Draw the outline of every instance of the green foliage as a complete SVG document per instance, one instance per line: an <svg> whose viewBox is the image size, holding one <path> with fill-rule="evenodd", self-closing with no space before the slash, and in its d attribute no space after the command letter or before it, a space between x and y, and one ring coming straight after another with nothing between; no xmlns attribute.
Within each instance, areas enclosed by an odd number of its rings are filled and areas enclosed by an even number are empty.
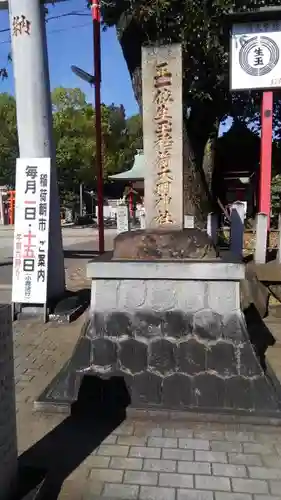
<svg viewBox="0 0 281 500"><path fill-rule="evenodd" d="M275 224L277 223L279 214L281 213L281 174L277 174L272 178L271 189L271 203L272 217Z"/></svg>
<svg viewBox="0 0 281 500"><path fill-rule="evenodd" d="M52 92L53 114L54 129L60 190L63 198L70 200L78 195L80 182L89 190L95 190L97 177L97 165L95 155L96 148L95 135L95 112L91 104L86 103L86 97L80 89L73 89L57 88ZM101 113L102 117L102 139L103 169L105 182L110 175L130 168L138 145L137 140L141 141L141 122L130 132L134 117L126 120L124 106L109 105L111 106L102 105Z"/></svg>
<svg viewBox="0 0 281 500"><path fill-rule="evenodd" d="M16 121L16 105L14 97L13 97L6 93L2 93L0 96L0 185L7 185L10 187L14 187L15 177L15 171L16 159L18 156L18 143Z"/></svg>
<svg viewBox="0 0 281 500"><path fill-rule="evenodd" d="M273 5L280 6L281 0L118 0L111 0L110 2L106 2L102 8L103 19L106 26L117 26L120 38L131 22L135 23L142 33L143 43L151 44L181 42L183 51L184 80L183 84L185 108L196 106L198 102L211 102L215 105L217 117L221 120L227 115L246 117L256 112L255 105L259 103L259 93L252 93L251 95L247 92L231 95L229 91L229 46L228 31L226 27L226 15L232 12L255 10L261 7Z"/></svg>
<svg viewBox="0 0 281 500"><path fill-rule="evenodd" d="M91 104L87 103L85 95L79 88L73 89L60 88L53 89L52 96L54 137L56 146L56 160L58 171L58 180L62 200L69 205L76 201L79 191L79 184L83 183L86 190L95 190L96 186L97 174L95 152L96 148L95 133L95 112ZM142 130L140 117L136 116L126 119L124 107L112 105L102 105L103 170L106 183L108 175L129 169L132 165L136 150L142 146ZM16 123L16 107L14 98L6 94L0 94L0 184L7 184L14 187L15 177L15 166L18 155L18 147Z"/></svg>

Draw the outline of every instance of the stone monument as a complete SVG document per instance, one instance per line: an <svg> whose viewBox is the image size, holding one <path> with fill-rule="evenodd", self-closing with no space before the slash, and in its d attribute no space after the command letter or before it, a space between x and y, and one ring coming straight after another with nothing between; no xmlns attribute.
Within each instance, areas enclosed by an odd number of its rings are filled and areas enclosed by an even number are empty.
<svg viewBox="0 0 281 500"><path fill-rule="evenodd" d="M120 377L126 382L133 408L151 408L226 413L279 415L279 404L273 387L262 367L258 352L251 343L245 317L240 305L240 283L245 277L244 263L218 257L212 241L205 230L184 229L183 203L182 132L182 98L181 47L176 45L168 47L143 48L144 151L146 166L145 189L146 229L120 234L115 239L113 257L109 260L89 263L87 272L92 281L91 303L88 323L69 362L37 401L37 408L55 404L67 405L77 399L80 384L84 375L97 375L103 378Z"/></svg>
<svg viewBox="0 0 281 500"><path fill-rule="evenodd" d="M143 111L144 149L145 161L150 167L145 169L148 174L145 178L145 195L146 227L155 229L162 227L177 230L183 229L183 171L182 122L182 54L180 45L159 47L144 47L142 51L142 69L143 79L142 83Z"/></svg>

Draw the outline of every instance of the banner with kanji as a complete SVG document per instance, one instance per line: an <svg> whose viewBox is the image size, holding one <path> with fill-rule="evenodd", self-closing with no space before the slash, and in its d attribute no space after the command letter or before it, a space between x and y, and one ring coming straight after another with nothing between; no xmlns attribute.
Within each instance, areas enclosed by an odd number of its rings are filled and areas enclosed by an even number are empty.
<svg viewBox="0 0 281 500"><path fill-rule="evenodd" d="M16 169L16 190L15 213L13 269L12 302L16 303L45 304L47 299L48 256L49 234L50 190L51 162L50 158L34 158L32 159L18 159Z"/></svg>

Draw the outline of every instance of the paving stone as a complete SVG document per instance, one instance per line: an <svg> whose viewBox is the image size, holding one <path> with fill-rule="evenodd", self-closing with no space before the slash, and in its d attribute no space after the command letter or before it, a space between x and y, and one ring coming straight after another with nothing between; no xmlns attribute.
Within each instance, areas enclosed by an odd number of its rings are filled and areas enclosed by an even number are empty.
<svg viewBox="0 0 281 500"><path fill-rule="evenodd" d="M142 486L140 489L140 500L175 500L176 496L176 490L173 488L166 488L154 487Z"/></svg>
<svg viewBox="0 0 281 500"><path fill-rule="evenodd" d="M268 493L268 484L267 482L263 480L251 479L243 479L233 478L232 481L232 487L235 492L258 494L261 494Z"/></svg>
<svg viewBox="0 0 281 500"><path fill-rule="evenodd" d="M276 494L274 495L279 495L281 492L281 481L269 481L270 489L271 493Z"/></svg>
<svg viewBox="0 0 281 500"><path fill-rule="evenodd" d="M210 442L211 450L213 451L232 452L241 452L242 450L242 445L238 442L217 441L212 441Z"/></svg>
<svg viewBox="0 0 281 500"><path fill-rule="evenodd" d="M271 454L271 456L274 452L274 447L275 446L271 445L256 443L243 443L243 449L244 453L248 453L265 454Z"/></svg>
<svg viewBox="0 0 281 500"><path fill-rule="evenodd" d="M277 455L263 455L262 457L262 461L265 466L270 467L277 468L275 467L281 468L281 457ZM263 465L261 464L250 464L253 465Z"/></svg>
<svg viewBox="0 0 281 500"><path fill-rule="evenodd" d="M216 476L239 477L247 477L247 471L245 466L243 465L236 465L224 464L214 463L213 466L213 474Z"/></svg>
<svg viewBox="0 0 281 500"><path fill-rule="evenodd" d="M88 465L89 468L107 468L109 467L110 457L108 456L103 456L89 455L85 461L84 463ZM121 468L119 467L114 467L117 468Z"/></svg>
<svg viewBox="0 0 281 500"><path fill-rule="evenodd" d="M163 459L180 460L192 461L194 458L194 451L190 450L170 449L163 449L162 452L162 457Z"/></svg>
<svg viewBox="0 0 281 500"><path fill-rule="evenodd" d="M234 464L241 465L262 466L262 460L260 455L239 453L240 454L234 453L228 453L229 463Z"/></svg>
<svg viewBox="0 0 281 500"><path fill-rule="evenodd" d="M142 437L163 437L163 429L160 427L152 427L148 426L144 423L140 423L138 422L135 426L134 435Z"/></svg>
<svg viewBox="0 0 281 500"><path fill-rule="evenodd" d="M108 437L104 439L102 443L102 444L106 445L104 444L116 444L117 440L117 436L113 434L112 434L108 436L106 436ZM119 443L117 444L121 444L123 443ZM124 444L126 444L125 442Z"/></svg>
<svg viewBox="0 0 281 500"><path fill-rule="evenodd" d="M112 457L110 461L110 468L115 469L121 469L126 470L124 469L133 470L142 470L143 466L143 459L139 458L128 458L116 457ZM96 458L100 458L102 457L98 457Z"/></svg>
<svg viewBox="0 0 281 500"><path fill-rule="evenodd" d="M99 482L107 482L122 483L123 479L124 472L123 470L103 469L92 469L90 473L90 480L96 481Z"/></svg>
<svg viewBox="0 0 281 500"><path fill-rule="evenodd" d="M203 489L217 491L230 491L231 489L230 483L230 479L225 477L218 477L203 475L196 475L195 478L195 487L198 489Z"/></svg>
<svg viewBox="0 0 281 500"><path fill-rule="evenodd" d="M209 450L210 448L210 443L208 440L198 439L179 439L179 448L182 448L196 450Z"/></svg>
<svg viewBox="0 0 281 500"><path fill-rule="evenodd" d="M281 457L281 446L276 446L276 448L278 455L280 455Z"/></svg>
<svg viewBox="0 0 281 500"><path fill-rule="evenodd" d="M104 487L104 483L99 483L96 481L92 481L90 482L88 481L84 488L84 492L82 494L82 500L92 500L94 496L100 496ZM65 500L71 500L71 498L68 490L63 498L65 498ZM61 493L58 498L58 500L62 500L61 497ZM72 500L76 500L74 495Z"/></svg>
<svg viewBox="0 0 281 500"><path fill-rule="evenodd" d="M182 474L168 473L160 473L159 478L159 485L162 486L166 486L180 488L193 488L193 476L191 475Z"/></svg>
<svg viewBox="0 0 281 500"><path fill-rule="evenodd" d="M248 494L241 493L237 493L215 492L215 500L252 500L252 495Z"/></svg>
<svg viewBox="0 0 281 500"><path fill-rule="evenodd" d="M281 469L274 468L260 467L248 467L249 475L250 478L265 479L265 480L270 479L281 479Z"/></svg>
<svg viewBox="0 0 281 500"><path fill-rule="evenodd" d="M177 500L213 500L213 492L209 491L198 490L194 490L182 489L184 490L179 489L177 492Z"/></svg>
<svg viewBox="0 0 281 500"><path fill-rule="evenodd" d="M129 455L130 457L143 458L156 458L160 459L161 453L161 448L143 447L132 446L130 449Z"/></svg>
<svg viewBox="0 0 281 500"><path fill-rule="evenodd" d="M63 485L59 500L93 500L98 495L116 500L218 500L281 500L281 434L263 426L245 426L204 423L157 422L148 416L152 420L142 421L127 420L105 439L99 448L87 457ZM19 448L22 452L40 439L63 420L63 416L42 417L32 411L33 399L42 391L71 355L74 345L80 333L80 325L55 326L29 325L22 322L17 327L14 344L15 354L15 369L18 382L16 387ZM236 477L246 471L251 477ZM138 481L133 484L124 483L125 477L127 481ZM201 445L210 441L211 448ZM155 482L155 478L161 478L161 485ZM192 476L194 481L197 489L193 489ZM146 482L154 482L150 487ZM232 484L233 492L228 488ZM149 439L150 447L146 446Z"/></svg>
<svg viewBox="0 0 281 500"><path fill-rule="evenodd" d="M129 451L129 447L128 446L108 445L101 445L97 450L97 455L110 456L123 456L123 457L127 456Z"/></svg>
<svg viewBox="0 0 281 500"><path fill-rule="evenodd" d="M123 435L125 436L116 436L117 442L117 444L131 446L145 446L147 442L147 438L146 436L144 437L134 436L136 435L129 436Z"/></svg>
<svg viewBox="0 0 281 500"><path fill-rule="evenodd" d="M255 442L255 434L254 432L238 431L227 431L229 430L225 431L225 437L227 441L231 441L248 442Z"/></svg>
<svg viewBox="0 0 281 500"><path fill-rule="evenodd" d="M223 440L225 439L225 435L224 431L210 430L212 429L208 430L200 430L194 431L194 437L199 439L208 440Z"/></svg>
<svg viewBox="0 0 281 500"><path fill-rule="evenodd" d="M115 429L114 432L117 436L122 436L124 435L129 436L134 434L134 425L132 424L122 424L122 425Z"/></svg>
<svg viewBox="0 0 281 500"><path fill-rule="evenodd" d="M175 438L166 438L156 437L152 437L148 439L148 446L152 447L169 448L177 448L178 444L178 440Z"/></svg>
<svg viewBox="0 0 281 500"><path fill-rule="evenodd" d="M192 430L188 429L180 429L172 428L170 429L164 429L164 437L173 438L193 438L194 433Z"/></svg>
<svg viewBox="0 0 281 500"><path fill-rule="evenodd" d="M83 489L84 491L88 483L84 482L80 482L71 480L67 480L63 483L59 496L59 500L82 500L83 498ZM98 483L95 488L96 494L99 494L101 490L100 487L102 486Z"/></svg>
<svg viewBox="0 0 281 500"><path fill-rule="evenodd" d="M74 481L79 482L84 481L90 477L91 471L88 467L83 464L81 467L77 467L67 478L67 481Z"/></svg>
<svg viewBox="0 0 281 500"><path fill-rule="evenodd" d="M137 500L139 495L139 486L135 485L121 484L123 485L117 484L105 484L103 491L103 495L101 496L108 497L114 499L116 499Z"/></svg>
<svg viewBox="0 0 281 500"><path fill-rule="evenodd" d="M210 475L211 473L211 467L210 463L204 462L197 462L183 461L179 461L178 464L178 472L182 474L205 474Z"/></svg>
<svg viewBox="0 0 281 500"><path fill-rule="evenodd" d="M176 466L177 462L172 460L156 459L145 459L143 468L144 470L160 472L176 472Z"/></svg>
<svg viewBox="0 0 281 500"><path fill-rule="evenodd" d="M254 495L254 500L281 500L281 496L264 495Z"/></svg>
<svg viewBox="0 0 281 500"><path fill-rule="evenodd" d="M158 479L158 473L154 472L134 471L126 471L125 474L124 479L124 483L142 485L157 485Z"/></svg>
<svg viewBox="0 0 281 500"><path fill-rule="evenodd" d="M195 451L195 460L201 462L210 462L227 463L227 455L225 452L205 451Z"/></svg>

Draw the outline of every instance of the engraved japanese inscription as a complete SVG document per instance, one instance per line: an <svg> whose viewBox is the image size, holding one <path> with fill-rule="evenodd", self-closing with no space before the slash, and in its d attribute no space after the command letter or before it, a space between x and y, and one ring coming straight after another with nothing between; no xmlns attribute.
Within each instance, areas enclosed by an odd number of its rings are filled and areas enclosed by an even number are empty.
<svg viewBox="0 0 281 500"><path fill-rule="evenodd" d="M144 153L146 166L145 189L146 228L183 229L183 169L182 146L182 57L180 44L170 46L156 47L152 50L148 47L144 47L142 53L142 77Z"/></svg>
<svg viewBox="0 0 281 500"><path fill-rule="evenodd" d="M160 224L173 223L173 220L170 208L171 198L171 185L173 178L170 166L171 154L171 150L173 142L172 133L172 118L169 107L173 101L171 88L172 80L172 74L169 70L168 63L164 62L156 65L156 70L154 78L154 82L155 92L154 99L156 106L156 111L154 119L155 125L155 145L157 153L156 158L156 162L157 178L154 192L155 196L155 203L157 214L154 219Z"/></svg>

